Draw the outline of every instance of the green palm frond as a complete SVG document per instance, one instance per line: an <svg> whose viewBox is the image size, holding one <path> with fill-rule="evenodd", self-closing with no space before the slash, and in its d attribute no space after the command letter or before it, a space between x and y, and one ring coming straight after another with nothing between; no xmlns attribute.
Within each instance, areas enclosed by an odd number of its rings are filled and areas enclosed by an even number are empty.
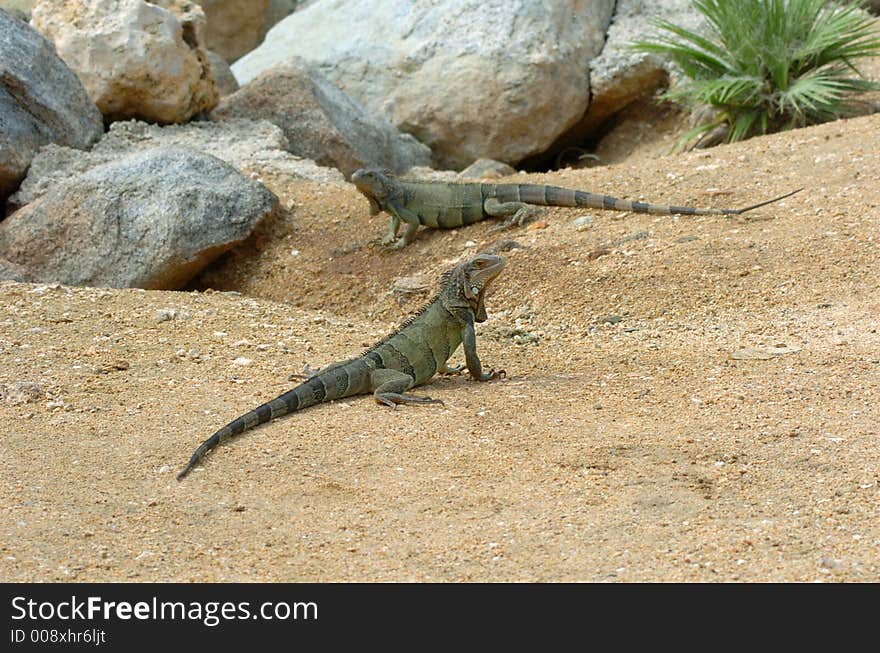
<svg viewBox="0 0 880 653"><path fill-rule="evenodd" d="M703 35L666 21L654 22L661 33L653 39L631 44L633 49L662 56L673 62L683 72L684 80L665 94L665 98L691 106L709 104L718 110L715 119L688 132L680 142L687 142L722 124L727 123L729 142L759 134L811 124L851 114L855 105L853 96L870 91L880 90L880 83L865 79L855 64L859 59L880 55L880 37L873 18L855 2L840 4L823 0L693 0L693 6L705 17L707 28Z"/></svg>

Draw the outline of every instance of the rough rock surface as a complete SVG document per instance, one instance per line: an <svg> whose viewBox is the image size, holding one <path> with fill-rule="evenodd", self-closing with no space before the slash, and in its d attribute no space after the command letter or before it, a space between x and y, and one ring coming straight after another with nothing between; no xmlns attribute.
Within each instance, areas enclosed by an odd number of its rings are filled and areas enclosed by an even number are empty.
<svg viewBox="0 0 880 653"><path fill-rule="evenodd" d="M230 164L244 174L274 173L322 181L343 181L341 174L335 169L317 166L314 162L294 156L287 151L287 140L280 128L266 121L236 119L222 122L194 122L181 125L158 126L138 121L120 121L112 124L107 133L88 153L64 147L46 146L36 155L20 189L9 198L10 209L19 208L42 196L55 185L98 166L118 160L136 152L163 147L181 147L212 155Z"/></svg>
<svg viewBox="0 0 880 653"><path fill-rule="evenodd" d="M31 23L54 42L59 55L79 76L89 94L108 121L135 118L161 123L183 122L214 107L219 99L210 70L202 35L205 19L201 8L186 0L46 0L41 0L33 8Z"/></svg>
<svg viewBox="0 0 880 653"><path fill-rule="evenodd" d="M605 121L639 99L650 95L667 82L672 69L670 64L659 57L630 50L627 45L635 41L645 39L659 32L651 23L656 19L665 19L690 29L698 29L703 25L701 17L692 6L691 0L665 0L661 3L644 0L619 0L615 6L614 15L607 31L607 40L600 54L590 61L589 70L592 97L587 111L545 151L522 163L527 168L558 167L560 154L569 148L577 146L596 133Z"/></svg>
<svg viewBox="0 0 880 653"><path fill-rule="evenodd" d="M194 0L203 8L207 21L207 27L205 31L205 40L207 48L217 53L228 62L232 62L258 45L264 33L264 19L269 7L269 0Z"/></svg>
<svg viewBox="0 0 880 653"><path fill-rule="evenodd" d="M691 0L665 0L661 3L644 0L619 0L616 5L614 17L608 31L606 44L600 55L590 62L590 75L593 98L586 119L590 126L598 126L603 121L636 99L651 93L666 81L670 64L655 56L629 50L626 46L634 41L647 39L659 31L651 25L653 20L664 19L688 29L697 30L704 24L701 16L693 7Z"/></svg>
<svg viewBox="0 0 880 653"><path fill-rule="evenodd" d="M323 73L369 110L383 112L398 127L432 148L436 163L460 169L481 156L513 163L544 149L583 115L589 101L588 64L601 51L614 0L555 0L543 4L522 0L440 0L430 3L415 3L404 0L322 0L292 14L272 29L261 46L233 64L233 72L243 85L264 71L297 55L319 64Z"/></svg>
<svg viewBox="0 0 880 653"><path fill-rule="evenodd" d="M271 27L295 10L297 6L297 0L195 0L203 9L207 19L207 28L205 32L205 40L208 48L221 56L228 62L234 61L259 45Z"/></svg>
<svg viewBox="0 0 880 653"><path fill-rule="evenodd" d="M240 87L226 60L218 54L208 49L206 53L211 69L217 91L221 98L235 93Z"/></svg>
<svg viewBox="0 0 880 653"><path fill-rule="evenodd" d="M0 258L0 281L8 280L22 282L29 281L33 281L32 275L22 266L11 262L3 258Z"/></svg>
<svg viewBox="0 0 880 653"><path fill-rule="evenodd" d="M86 148L103 134L101 115L75 75L56 54L50 42L26 23L0 8L0 208L9 193L13 191L24 176L33 157L40 147L49 143L58 143L77 148Z"/></svg>
<svg viewBox="0 0 880 653"><path fill-rule="evenodd" d="M0 256L26 268L40 281L76 285L178 289L205 265L250 234L256 225L278 205L277 196L215 157L191 150L168 148L138 153L94 169L54 186L48 193L0 223Z"/></svg>
<svg viewBox="0 0 880 653"><path fill-rule="evenodd" d="M510 166L501 162L490 159L478 159L471 164L459 173L459 177L463 179L485 179L496 178L515 174L516 170Z"/></svg>
<svg viewBox="0 0 880 653"><path fill-rule="evenodd" d="M233 95L223 100L211 115L212 119L244 118L269 120L283 129L293 154L315 160L319 165L334 166L347 176L360 167L381 167L402 172L414 166L427 165L431 162L431 150L408 134L401 134L384 116L369 113L320 73L317 67L299 58L294 58L286 63L275 67L258 76Z"/></svg>

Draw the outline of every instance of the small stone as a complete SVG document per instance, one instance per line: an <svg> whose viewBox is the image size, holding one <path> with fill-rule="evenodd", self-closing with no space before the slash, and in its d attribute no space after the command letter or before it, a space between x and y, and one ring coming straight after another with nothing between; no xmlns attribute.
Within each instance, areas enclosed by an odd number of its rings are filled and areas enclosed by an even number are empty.
<svg viewBox="0 0 880 653"><path fill-rule="evenodd" d="M622 243L635 241L639 240L643 240L649 238L650 234L648 231L640 231L625 237L620 242Z"/></svg>
<svg viewBox="0 0 880 653"><path fill-rule="evenodd" d="M180 311L175 308L166 308L164 309L158 309L155 314L157 322L171 321L179 317L184 318L188 315L184 311Z"/></svg>
<svg viewBox="0 0 880 653"><path fill-rule="evenodd" d="M233 360L232 364L236 366L247 366L252 364L254 360L244 357L239 357Z"/></svg>
<svg viewBox="0 0 880 653"><path fill-rule="evenodd" d="M45 392L39 384L27 381L19 381L8 384L0 384L0 399L7 401L14 406L30 403L34 403L45 396Z"/></svg>
<svg viewBox="0 0 880 653"><path fill-rule="evenodd" d="M825 556L820 559L820 566L827 569L834 570L840 569L842 566L841 562L835 559Z"/></svg>
<svg viewBox="0 0 880 653"><path fill-rule="evenodd" d="M584 215L577 218L572 221L572 224L579 228L579 230L593 226L594 222L594 218L588 215Z"/></svg>
<svg viewBox="0 0 880 653"><path fill-rule="evenodd" d="M536 221L531 223L527 226L527 231L534 231L544 229L549 226L549 222L543 220L540 221Z"/></svg>
<svg viewBox="0 0 880 653"><path fill-rule="evenodd" d="M586 256L588 261L592 261L607 255L611 253L611 250L606 248L599 248L588 252Z"/></svg>
<svg viewBox="0 0 880 653"><path fill-rule="evenodd" d="M624 320L622 316L612 314L604 316L598 318L596 322L599 324L617 324Z"/></svg>
<svg viewBox="0 0 880 653"><path fill-rule="evenodd" d="M406 303L415 296L419 296L429 291L432 286L432 278L424 274L420 274L407 277L400 277L396 279L392 287L392 291L398 304L402 305Z"/></svg>

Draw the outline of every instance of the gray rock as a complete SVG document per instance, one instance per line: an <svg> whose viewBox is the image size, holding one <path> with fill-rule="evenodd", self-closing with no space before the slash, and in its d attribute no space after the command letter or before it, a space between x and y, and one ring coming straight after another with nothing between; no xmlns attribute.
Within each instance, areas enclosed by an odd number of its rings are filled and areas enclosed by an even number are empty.
<svg viewBox="0 0 880 653"><path fill-rule="evenodd" d="M491 159L482 158L475 161L466 168L460 172L458 176L462 179L482 179L503 177L516 174L516 170L512 167L502 162Z"/></svg>
<svg viewBox="0 0 880 653"><path fill-rule="evenodd" d="M608 30L607 41L600 55L590 62L590 75L593 98L584 122L586 129L592 131L608 118L638 98L651 94L668 81L669 74L672 70L671 65L659 57L631 50L626 46L636 41L645 40L661 32L652 25L653 20L664 19L692 30L704 29L703 19L693 6L691 0L666 0L659 2L648 0L619 0L616 5L613 20Z"/></svg>
<svg viewBox="0 0 880 653"><path fill-rule="evenodd" d="M208 21L205 33L205 41L208 49L215 52L228 62L232 62L258 45L265 33L264 26L264 18L269 6L269 0L195 0L202 8Z"/></svg>
<svg viewBox="0 0 880 653"><path fill-rule="evenodd" d="M600 52L615 0L438 0L418 3L405 0L320 0L288 16L270 31L262 45L237 61L231 68L241 84L246 84L261 73L297 55L319 64L322 72L368 110L385 114L399 128L431 147L437 164L460 169L479 157L487 157L513 164L545 148L583 116L590 98L588 62Z"/></svg>
<svg viewBox="0 0 880 653"><path fill-rule="evenodd" d="M215 52L208 50L205 54L210 65L216 88L220 97L223 98L236 92L240 87L229 66L225 59Z"/></svg>
<svg viewBox="0 0 880 653"><path fill-rule="evenodd" d="M0 257L0 281L13 281L22 282L33 281L32 275L22 266L11 262Z"/></svg>
<svg viewBox="0 0 880 653"><path fill-rule="evenodd" d="M23 17L25 21L29 20L32 8L36 1L37 0L2 0L0 3L0 7L17 14Z"/></svg>
<svg viewBox="0 0 880 653"><path fill-rule="evenodd" d="M194 0L202 7L207 19L207 27L205 34L207 47L215 52L229 62L234 61L260 44L270 28L295 10L298 5L297 0Z"/></svg>
<svg viewBox="0 0 880 653"><path fill-rule="evenodd" d="M260 184L245 177L227 164L207 154L179 148L161 148L138 153L98 167L52 187L49 192L0 223L0 256L25 267L40 281L77 285L163 289L178 289L209 262L245 238L278 204L277 197Z"/></svg>
<svg viewBox="0 0 880 653"><path fill-rule="evenodd" d="M26 23L0 8L0 206L23 178L34 155L42 145L56 143L78 148L86 148L100 137L103 131L101 115L76 76L57 56L51 43Z"/></svg>
<svg viewBox="0 0 880 653"><path fill-rule="evenodd" d="M113 123L104 138L88 152L50 145L42 149L34 158L28 173L19 190L9 198L10 209L20 208L41 196L56 184L98 166L116 161L133 153L163 147L182 147L212 155L228 163L243 173L274 173L320 181L343 181L342 175L335 169L319 167L311 161L301 159L287 152L287 141L280 128L266 121L232 120L219 123L209 122L194 122L181 125L160 126L132 120Z"/></svg>
<svg viewBox="0 0 880 653"><path fill-rule="evenodd" d="M281 127L288 140L291 153L315 160L319 165L335 166L347 176L360 167L380 167L402 172L413 166L428 165L431 159L431 151L408 134L402 134L383 116L369 113L320 73L317 67L299 58L292 58L287 63L276 66L253 79L236 93L224 99L210 115L213 120L236 118L266 119Z"/></svg>
<svg viewBox="0 0 880 653"><path fill-rule="evenodd" d="M668 84L671 75L676 74L671 64L657 56L634 51L626 46L636 41L648 39L661 32L651 23L657 19L665 19L693 30L704 29L704 23L699 13L693 8L691 0L665 0L661 2L646 0L617 0L612 21L608 28L606 41L601 53L589 62L589 72L592 97L587 111L538 156L523 163L524 167L558 166L560 154L572 147L578 148L584 141L594 136L609 118L637 100L654 94L659 88Z"/></svg>

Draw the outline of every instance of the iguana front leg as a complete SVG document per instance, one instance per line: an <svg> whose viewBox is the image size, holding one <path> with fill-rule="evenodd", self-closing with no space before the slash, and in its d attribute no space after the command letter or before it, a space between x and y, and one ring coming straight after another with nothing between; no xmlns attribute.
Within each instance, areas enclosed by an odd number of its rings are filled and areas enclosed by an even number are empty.
<svg viewBox="0 0 880 653"><path fill-rule="evenodd" d="M388 209L392 216L398 217L398 221L403 221L406 225L403 235L395 243L390 245L390 249L401 249L410 243L413 239L421 223L417 214L410 210L398 204L389 204ZM395 226L395 236L397 229Z"/></svg>
<svg viewBox="0 0 880 653"><path fill-rule="evenodd" d="M401 219L393 213L390 215L389 232L381 242L385 245L390 245L396 241Z"/></svg>
<svg viewBox="0 0 880 653"><path fill-rule="evenodd" d="M411 388L414 381L412 377L398 370L384 369L373 370L370 376L370 383L374 398L377 402L396 409L398 404L443 404L442 400L434 399L430 397L406 394L405 391Z"/></svg>
<svg viewBox="0 0 880 653"><path fill-rule="evenodd" d="M485 200L483 208L488 215L494 217L507 217L507 220L492 229L491 231L498 231L506 229L515 225L521 226L535 218L540 214L541 209L534 205L521 202L501 202L496 198L489 198Z"/></svg>
<svg viewBox="0 0 880 653"><path fill-rule="evenodd" d="M466 360L466 365L472 378L478 381L488 381L506 374L503 370L496 371L492 369L485 373L482 372L482 367L476 349L476 339L473 315L469 313L466 319L462 332L462 343Z"/></svg>

